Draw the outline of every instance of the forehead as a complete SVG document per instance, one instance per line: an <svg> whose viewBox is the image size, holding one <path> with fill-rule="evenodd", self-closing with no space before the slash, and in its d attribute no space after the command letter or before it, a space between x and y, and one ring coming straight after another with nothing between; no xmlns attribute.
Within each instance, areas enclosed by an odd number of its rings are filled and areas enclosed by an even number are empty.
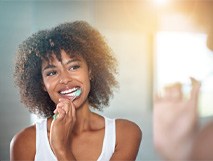
<svg viewBox="0 0 213 161"><path fill-rule="evenodd" d="M59 56L55 56L57 55L53 53L53 55L52 53L48 59L42 59L42 63L43 65L46 64L52 64L59 63L59 62L63 64L65 64L70 60L74 60L83 62L87 63L86 62L82 56L75 54L70 55L68 54L64 51L62 51Z"/></svg>

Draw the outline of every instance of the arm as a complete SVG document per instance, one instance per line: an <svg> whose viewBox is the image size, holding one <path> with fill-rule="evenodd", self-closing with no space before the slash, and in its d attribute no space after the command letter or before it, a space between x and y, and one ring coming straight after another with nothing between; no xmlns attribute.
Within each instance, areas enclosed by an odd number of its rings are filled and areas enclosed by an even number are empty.
<svg viewBox="0 0 213 161"><path fill-rule="evenodd" d="M10 161L20 160L24 160L33 161L35 156L36 138L35 130L35 126L31 126L23 130L14 136L10 144Z"/></svg>
<svg viewBox="0 0 213 161"><path fill-rule="evenodd" d="M57 118L52 121L50 131L50 144L53 151L58 161L66 161L64 160L74 161L76 160L74 156L71 151L72 147L71 146L70 140L72 140L72 132L74 125L76 121L76 113L74 105L70 100L61 98L58 104L57 105L56 110L53 112L57 113Z"/></svg>
<svg viewBox="0 0 213 161"><path fill-rule="evenodd" d="M115 151L113 155L110 160L112 161L123 160L128 161L132 161L136 159L137 155L140 145L142 137L142 132L138 126L135 123L125 120L118 119L120 120L116 120L116 144Z"/></svg>

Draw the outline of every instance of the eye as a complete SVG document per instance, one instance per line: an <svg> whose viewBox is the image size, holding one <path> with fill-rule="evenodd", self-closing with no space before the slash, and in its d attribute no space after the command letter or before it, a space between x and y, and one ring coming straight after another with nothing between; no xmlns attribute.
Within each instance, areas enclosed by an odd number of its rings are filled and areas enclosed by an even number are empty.
<svg viewBox="0 0 213 161"><path fill-rule="evenodd" d="M73 65L71 66L70 66L69 70L76 70L81 67L79 66L81 65Z"/></svg>
<svg viewBox="0 0 213 161"><path fill-rule="evenodd" d="M50 71L46 73L46 76L52 76L57 74L57 72L55 71Z"/></svg>

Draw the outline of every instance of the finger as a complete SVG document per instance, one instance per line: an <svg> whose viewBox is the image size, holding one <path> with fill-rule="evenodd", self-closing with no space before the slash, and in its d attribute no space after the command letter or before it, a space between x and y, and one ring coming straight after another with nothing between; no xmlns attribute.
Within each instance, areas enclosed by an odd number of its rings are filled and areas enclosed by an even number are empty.
<svg viewBox="0 0 213 161"><path fill-rule="evenodd" d="M59 102L61 102L69 100L68 98L59 98Z"/></svg>
<svg viewBox="0 0 213 161"><path fill-rule="evenodd" d="M55 121L56 120L61 120L65 117L66 113L62 108L57 108L56 112L53 116L53 120Z"/></svg>
<svg viewBox="0 0 213 161"><path fill-rule="evenodd" d="M72 102L72 106L70 107L72 107L71 114L73 119L75 120L76 118L76 111L75 106Z"/></svg>
<svg viewBox="0 0 213 161"><path fill-rule="evenodd" d="M57 113L58 108L62 108L63 107L63 103L59 102L56 106L55 110L52 112Z"/></svg>
<svg viewBox="0 0 213 161"><path fill-rule="evenodd" d="M191 93L191 98L190 96L191 100L196 101L197 104L199 96L199 95L201 84L199 81L194 78L190 77L192 78L190 78L192 86Z"/></svg>
<svg viewBox="0 0 213 161"><path fill-rule="evenodd" d="M62 110L63 108L66 112L66 116L68 120L68 118L71 119L75 119L76 117L75 106L71 100L67 99L60 99L59 107L60 106L62 106Z"/></svg>
<svg viewBox="0 0 213 161"><path fill-rule="evenodd" d="M66 115L66 111L60 108L58 109L57 118L55 119L59 120L62 120Z"/></svg>
<svg viewBox="0 0 213 161"><path fill-rule="evenodd" d="M182 99L183 98L182 85L181 83L173 83L175 84L167 85L164 89L164 98L168 100L174 101L178 101Z"/></svg>
<svg viewBox="0 0 213 161"><path fill-rule="evenodd" d="M75 106L70 100L69 105L68 109L69 107L69 109L66 116L70 119L72 120L74 116L75 118Z"/></svg>
<svg viewBox="0 0 213 161"><path fill-rule="evenodd" d="M197 80L191 77L190 79L191 79L192 88L191 91L189 102L191 105L192 106L188 106L192 108L188 110L191 110L192 114L194 114L195 123L196 121L197 123L199 114L198 111L198 102L200 90L201 85L200 81Z"/></svg>
<svg viewBox="0 0 213 161"><path fill-rule="evenodd" d="M52 112L55 114L57 113L57 108L54 108L56 109Z"/></svg>
<svg viewBox="0 0 213 161"><path fill-rule="evenodd" d="M62 109L66 111L66 113L70 113L69 112L71 108L71 101L67 99L63 99L62 101L61 99L57 106L61 107Z"/></svg>
<svg viewBox="0 0 213 161"><path fill-rule="evenodd" d="M59 112L58 113L59 108L61 108L60 104L59 106L58 104L53 112L55 114L53 116L53 120L56 120L58 116Z"/></svg>

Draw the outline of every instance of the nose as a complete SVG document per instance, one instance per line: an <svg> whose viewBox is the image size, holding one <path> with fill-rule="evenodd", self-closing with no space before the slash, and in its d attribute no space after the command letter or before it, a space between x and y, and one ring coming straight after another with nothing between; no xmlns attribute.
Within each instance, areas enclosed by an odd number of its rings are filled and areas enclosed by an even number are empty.
<svg viewBox="0 0 213 161"><path fill-rule="evenodd" d="M72 81L72 77L68 74L70 73L64 72L60 74L60 76L59 83L63 84L67 84Z"/></svg>

